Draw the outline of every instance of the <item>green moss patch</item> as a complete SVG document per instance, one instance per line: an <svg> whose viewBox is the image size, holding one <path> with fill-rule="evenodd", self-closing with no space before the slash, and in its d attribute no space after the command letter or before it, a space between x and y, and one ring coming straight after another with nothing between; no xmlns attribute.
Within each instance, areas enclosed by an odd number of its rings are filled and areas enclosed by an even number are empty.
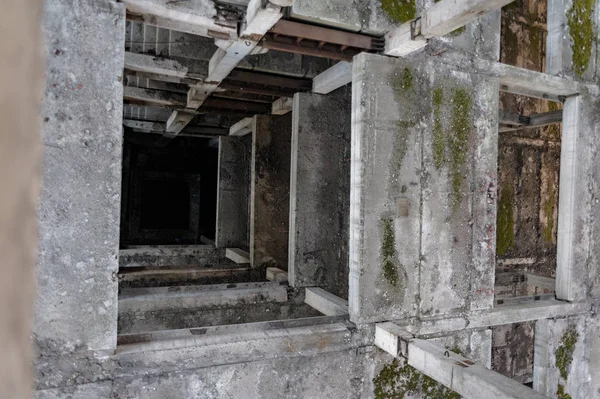
<svg viewBox="0 0 600 399"><path fill-rule="evenodd" d="M395 240L395 233L393 227L393 223L392 219L381 219L382 229L382 241L381 254L383 274L387 282L394 287L398 285L399 279L397 268L395 264L396 257Z"/></svg>
<svg viewBox="0 0 600 399"><path fill-rule="evenodd" d="M566 390L562 384L558 384L557 395L557 399L572 399L572 397L564 391Z"/></svg>
<svg viewBox="0 0 600 399"><path fill-rule="evenodd" d="M555 199L553 193L550 193L549 198L544 202L543 207L546 217L546 224L543 230L543 235L544 239L548 242L553 242L554 217Z"/></svg>
<svg viewBox="0 0 600 399"><path fill-rule="evenodd" d="M402 23L412 20L416 17L416 0L380 0L380 2L382 9L390 19L397 22Z"/></svg>
<svg viewBox="0 0 600 399"><path fill-rule="evenodd" d="M423 398L434 399L461 399L460 395L438 383L428 376L424 375L408 364L401 366L398 360L394 359L391 363L385 366L377 376L373 379L375 399L404 399L406 395L416 395L421 394Z"/></svg>
<svg viewBox="0 0 600 399"><path fill-rule="evenodd" d="M579 335L574 326L571 326L563 335L561 341L561 345L556 349L555 353L556 361L556 365L559 370L561 378L566 381L568 377L569 369L573 359L573 355L575 348Z"/></svg>
<svg viewBox="0 0 600 399"><path fill-rule="evenodd" d="M595 0L573 0L573 3L567 14L570 35L572 40L572 49L573 53L572 60L572 67L574 72L580 76L584 73L590 61L592 53L592 48L594 41L594 29L593 25L594 7Z"/></svg>
<svg viewBox="0 0 600 399"><path fill-rule="evenodd" d="M514 221L513 216L514 190L512 184L508 184L503 187L498 205L497 220L497 256L504 256L514 245Z"/></svg>
<svg viewBox="0 0 600 399"><path fill-rule="evenodd" d="M471 112L472 102L470 94L464 89L455 89L452 99L453 108L452 111L452 124L449 136L450 170L452 182L453 201L455 210L459 207L462 199L462 185L466 175L465 170L468 152L468 147L472 129L471 118Z"/></svg>
<svg viewBox="0 0 600 399"><path fill-rule="evenodd" d="M411 69L407 68L403 68L400 73L394 75L392 79L392 83L394 90L396 94L401 94L413 88L413 75Z"/></svg>

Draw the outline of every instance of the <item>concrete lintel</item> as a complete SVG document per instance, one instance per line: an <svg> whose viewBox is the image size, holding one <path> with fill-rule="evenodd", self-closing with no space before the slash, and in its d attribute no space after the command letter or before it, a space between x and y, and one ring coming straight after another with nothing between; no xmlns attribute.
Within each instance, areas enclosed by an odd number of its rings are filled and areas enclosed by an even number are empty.
<svg viewBox="0 0 600 399"><path fill-rule="evenodd" d="M460 28L480 17L484 14L501 8L514 0L443 0L438 2L423 13L420 22L420 34L426 39L443 36Z"/></svg>
<svg viewBox="0 0 600 399"><path fill-rule="evenodd" d="M405 56L422 48L427 45L427 40L422 37L417 37L413 38L411 22L407 22L392 30L385 35L385 49L384 54L390 56L401 57Z"/></svg>
<svg viewBox="0 0 600 399"><path fill-rule="evenodd" d="M228 133L232 136L244 136L252 132L253 126L253 118L247 117L234 124L234 125L230 127L230 133Z"/></svg>
<svg viewBox="0 0 600 399"><path fill-rule="evenodd" d="M175 58L173 57L167 58L129 52L125 52L124 68L128 70L180 78L180 79L192 77L202 78L206 76L207 71L205 62Z"/></svg>
<svg viewBox="0 0 600 399"><path fill-rule="evenodd" d="M203 83L203 84L193 86L189 90L187 94L186 108L195 110L199 108L208 97L217 89L218 85L216 84Z"/></svg>
<svg viewBox="0 0 600 399"><path fill-rule="evenodd" d="M419 339L414 339L408 343L408 364L468 399L492 398L511 399L543 399L547 397L520 383L507 377L478 365L468 359L431 342Z"/></svg>
<svg viewBox="0 0 600 399"><path fill-rule="evenodd" d="M124 87L123 92L123 99L130 100L139 101L152 104L157 104L165 106L172 106L174 107L185 106L186 102L185 95L160 90L156 90L134 87Z"/></svg>
<svg viewBox="0 0 600 399"><path fill-rule="evenodd" d="M332 294L318 287L310 287L306 288L305 303L327 316L342 315L348 315L348 303L347 301Z"/></svg>
<svg viewBox="0 0 600 399"><path fill-rule="evenodd" d="M475 311L459 316L442 318L428 318L406 325L406 330L418 336L422 336L472 329L485 328L499 325L517 323L570 316L589 313L591 309L591 304L576 302L572 303L555 300L543 300L513 305L500 306L487 311ZM400 325L404 325L408 321L396 321Z"/></svg>
<svg viewBox="0 0 600 399"><path fill-rule="evenodd" d="M272 112L270 112L274 115L284 115L292 111L293 102L293 98L286 97L282 97L275 101L272 105Z"/></svg>
<svg viewBox="0 0 600 399"><path fill-rule="evenodd" d="M225 254L226 257L234 262L238 264L245 264L250 263L250 257L249 253L238 248L227 248Z"/></svg>
<svg viewBox="0 0 600 399"><path fill-rule="evenodd" d="M278 268L272 267L268 267L266 270L266 279L269 281L279 282L279 283L288 281L288 273Z"/></svg>
<svg viewBox="0 0 600 399"><path fill-rule="evenodd" d="M320 74L313 79L313 92L320 94L327 94L343 86L352 82L352 62L340 61L335 65Z"/></svg>
<svg viewBox="0 0 600 399"><path fill-rule="evenodd" d="M199 0L192 2L175 2L168 0L122 0L129 12L136 14L152 16L155 24L167 28L182 31L187 31L186 26L193 27L194 32L190 32L201 36L214 37L218 37L222 39L233 39L237 37L237 29L235 18L231 18L227 19L220 14L212 0Z"/></svg>

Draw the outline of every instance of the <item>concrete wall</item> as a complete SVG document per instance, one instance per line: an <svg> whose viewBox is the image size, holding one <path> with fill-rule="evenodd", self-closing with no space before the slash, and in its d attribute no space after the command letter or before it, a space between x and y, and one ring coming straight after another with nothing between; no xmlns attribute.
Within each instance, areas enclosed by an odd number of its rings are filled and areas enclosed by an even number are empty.
<svg viewBox="0 0 600 399"><path fill-rule="evenodd" d="M218 248L229 247L236 247L247 248L249 244L249 203L250 181L251 136L242 137L219 137L218 181L217 192L217 216L216 221L215 244Z"/></svg>
<svg viewBox="0 0 600 399"><path fill-rule="evenodd" d="M76 351L113 349L116 344L117 286L122 140L122 74L124 51L125 8L113 1L86 1L50 0L45 3L44 27L47 49L47 85L42 113L45 154L43 169L43 186L40 210L40 244L38 268L38 299L36 305L34 336L40 354L52 354Z"/></svg>
<svg viewBox="0 0 600 399"><path fill-rule="evenodd" d="M319 286L340 297L347 298L348 270L348 252L350 155L351 94L348 86L326 96L300 93L295 95L293 109L292 152L290 194L289 279L291 285L296 287Z"/></svg>
<svg viewBox="0 0 600 399"><path fill-rule="evenodd" d="M354 59L350 240L350 286L349 301L351 318L355 323L399 319L407 316L449 314L471 309L484 309L492 306L495 247L495 175L497 148L497 124L498 80L472 72L468 74L443 63L422 59L411 61L361 54Z"/></svg>
<svg viewBox="0 0 600 399"><path fill-rule="evenodd" d="M251 177L250 236L250 249L251 265L256 266L268 265L287 270L288 258L289 202L292 115L289 113L282 116L256 116L254 120L252 152Z"/></svg>

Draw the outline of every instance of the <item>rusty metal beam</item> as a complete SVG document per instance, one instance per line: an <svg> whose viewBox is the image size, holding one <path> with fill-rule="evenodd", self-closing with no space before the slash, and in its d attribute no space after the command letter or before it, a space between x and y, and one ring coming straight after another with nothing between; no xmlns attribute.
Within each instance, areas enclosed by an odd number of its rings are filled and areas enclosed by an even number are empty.
<svg viewBox="0 0 600 399"><path fill-rule="evenodd" d="M281 36L275 37L271 34L267 34L260 43L261 47L279 51L312 56L330 59L351 62L354 55L358 54L361 50L349 49L354 51L348 51L342 52L324 49L324 46L319 47L319 44L312 47L306 47L301 44L287 43L282 41Z"/></svg>
<svg viewBox="0 0 600 399"><path fill-rule="evenodd" d="M223 89L224 89L238 92L277 97L293 97L295 90L285 90L274 88L258 87L251 85L238 82L227 82L227 81L218 86Z"/></svg>
<svg viewBox="0 0 600 399"><path fill-rule="evenodd" d="M269 32L274 34L287 36L296 38L300 41L305 40L310 40L366 50L373 50L377 46L374 42L374 38L369 36L323 27L285 20L280 20Z"/></svg>
<svg viewBox="0 0 600 399"><path fill-rule="evenodd" d="M233 81L250 83L276 87L293 89L297 91L310 91L312 88L312 80L304 78L297 78L286 76L272 74L238 69L234 69L231 73L225 80L227 82Z"/></svg>
<svg viewBox="0 0 600 399"><path fill-rule="evenodd" d="M204 101L202 108L198 112L202 112L204 108L212 108L236 111L242 111L247 113L258 114L269 114L271 111L271 104L264 104L253 102L233 100L224 99L216 98L211 96Z"/></svg>

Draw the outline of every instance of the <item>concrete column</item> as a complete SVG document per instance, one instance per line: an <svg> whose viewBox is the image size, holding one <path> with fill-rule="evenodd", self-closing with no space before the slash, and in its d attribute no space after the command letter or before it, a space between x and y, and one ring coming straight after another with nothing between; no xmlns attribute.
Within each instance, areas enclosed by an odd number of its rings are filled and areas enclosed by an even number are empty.
<svg viewBox="0 0 600 399"><path fill-rule="evenodd" d="M44 30L47 45L46 94L42 110L45 153L43 168L43 187L39 212L40 224L40 244L38 268L38 290L34 334L39 353L47 355L58 355L69 352L113 350L116 345L117 323L117 282L121 185L122 129L122 77L124 57L125 9L121 4L106 0L90 1L49 0L45 3Z"/></svg>
<svg viewBox="0 0 600 399"><path fill-rule="evenodd" d="M218 183L217 192L217 208L215 240L215 244L217 248L232 247L240 247L247 248L249 240L249 208L248 201L250 189L250 174L251 136L237 137L219 137Z"/></svg>
<svg viewBox="0 0 600 399"><path fill-rule="evenodd" d="M586 335L586 327L587 323L585 317L573 317L564 319L552 319L540 320L536 322L535 333L534 374L533 389L547 396L563 398L569 395L573 399L580 399L596 397L598 392L593 393L589 390L590 386L590 372L588 360L589 353L595 349Z"/></svg>
<svg viewBox="0 0 600 399"><path fill-rule="evenodd" d="M265 265L277 267L281 269L287 269L288 259L289 201L290 177L290 165L292 113L281 116L255 116L252 137L251 186L250 225L250 261L253 266L261 266Z"/></svg>
<svg viewBox="0 0 600 399"><path fill-rule="evenodd" d="M289 272L290 284L295 287L319 286L338 296L347 298L348 270L348 249L350 165L351 98L349 89L341 89L327 96L315 94L299 93L294 96L293 115L290 197Z"/></svg>
<svg viewBox="0 0 600 399"><path fill-rule="evenodd" d="M414 62L363 54L355 58L353 74L352 151L350 232L350 282L349 303L351 319L357 323L400 319L408 316L450 314L466 309L486 309L492 306L494 284L496 191L497 124L498 80L481 74L460 72L453 67L436 61Z"/></svg>
<svg viewBox="0 0 600 399"><path fill-rule="evenodd" d="M600 233L600 225L597 192L599 184L600 168L597 152L593 150L597 144L600 127L596 117L597 109L598 93L591 93L583 86L581 95L568 98L565 103L563 113L559 192L559 205L557 239L557 255L556 294L558 298L571 301L581 300L591 297L600 298L600 267L598 263L600 255L597 251L599 244L597 238Z"/></svg>

